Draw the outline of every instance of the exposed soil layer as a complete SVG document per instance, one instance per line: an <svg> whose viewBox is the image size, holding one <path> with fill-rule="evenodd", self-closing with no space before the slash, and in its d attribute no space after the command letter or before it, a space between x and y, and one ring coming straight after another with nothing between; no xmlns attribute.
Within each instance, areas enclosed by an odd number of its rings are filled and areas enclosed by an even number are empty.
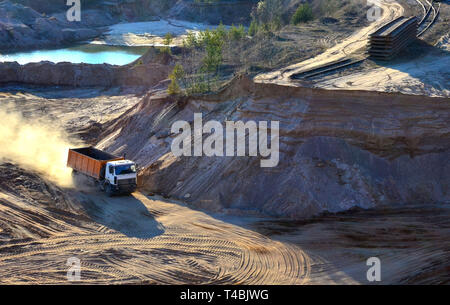
<svg viewBox="0 0 450 305"><path fill-rule="evenodd" d="M108 198L85 181L75 189L61 188L46 180L43 175L7 162L0 165L0 281L4 284L67 284L67 259L74 256L81 260L81 283L204 284L297 284L366 283L367 257L378 256L382 262L382 283L448 283L446 260L448 229L448 205L437 205L431 202L425 206L383 206L381 210L357 211L336 215L324 215L311 219L288 220L263 217L235 217L239 210L223 210L232 213L209 214L191 209L196 197L187 205L183 202L145 195L147 191L132 196ZM234 109L231 119L263 113L273 112L253 90L257 88L276 103L291 96L295 120L310 126L313 122L295 115L302 99L310 102L303 106L306 118L316 112L315 121L327 112L326 118L334 115L332 108L319 112L320 108L333 103L328 95L317 98L317 90L287 90L277 86L260 88L248 80L240 79L241 85L232 85L219 95L183 101L179 104L155 91L142 99L133 93L116 89L26 88L20 86L3 88L0 102L11 104L27 118L41 119L43 123L57 119L73 137L83 133L87 126L97 126L102 135L87 138L94 142L121 125L124 132L118 131L117 144L135 127L134 134L141 137L124 146L123 150L132 153L141 161L158 152L149 150L138 153L138 146L147 142L144 131L163 131L150 140L163 139L171 117L190 119L192 112L199 107L213 109L217 106ZM366 100L396 111L391 115L406 119L404 112L416 115L426 106L428 119L439 122L440 113L435 104L426 99L416 103L402 96L359 93L362 101L356 102L356 97L349 98L348 112L363 108L376 114L381 109L370 107ZM256 181L252 176L245 177L250 170L238 168L231 177L238 184L246 178ZM172 175L180 167L169 164L168 174L177 179L182 175L190 176L191 169ZM328 164L316 159L313 164L320 180ZM347 120L356 127L366 120L363 116L357 120L348 113ZM237 108L227 104L240 98L242 106ZM353 148L357 153L353 155L358 162L362 160L360 149ZM208 206L221 206L222 202L207 201ZM174 107L184 109L176 114L167 110ZM291 191L283 191L279 198L289 197ZM295 125L290 130L302 133L302 128ZM229 159L229 166L235 166L237 160ZM141 118L136 115L136 109L142 109ZM208 159L197 160L202 167ZM438 146L432 141L427 150ZM378 160L378 156L370 151L371 158ZM261 168L254 166L255 173L261 173ZM241 192L252 192L253 185ZM295 175L286 174L289 179L295 179ZM435 175L440 175L431 162ZM393 97L387 105L386 96ZM420 129L426 130L426 124L421 124ZM261 105L258 111L249 109ZM208 195L216 190L204 190ZM198 177L204 173L199 167ZM135 125L140 118L142 126ZM428 133L431 139L437 133ZM229 187L225 178L223 187ZM386 130L377 125L376 130ZM375 103L372 95L378 96ZM277 116L283 114L276 109Z"/></svg>
<svg viewBox="0 0 450 305"><path fill-rule="evenodd" d="M126 153L143 167L141 174L143 188L147 191L159 193L185 200L195 206L210 210L251 210L268 214L295 218L316 215L324 211L335 212L343 211L355 206L369 208L385 204L435 202L450 202L448 164L450 143L449 130L449 105L446 99L407 95L357 91L336 91L302 88L256 83L244 77L238 77L219 93L195 98L173 99L158 91L148 93L141 102L104 131L99 147L120 155ZM173 122L184 120L192 124L195 113L203 113L203 121L216 120L225 125L225 121L280 121L280 163L275 168L261 168L259 157L175 157L171 151L171 143L175 136L170 132Z"/></svg>
<svg viewBox="0 0 450 305"><path fill-rule="evenodd" d="M83 87L102 86L106 87L119 86L145 86L150 87L155 85L167 78L172 68L171 64L163 64L156 62L145 62L141 61L132 64L123 66L117 66L106 64L74 64L65 62L56 64L49 62L30 63L25 65L21 65L15 62L4 63L0 65L0 84L15 83L48 86L62 86Z"/></svg>
<svg viewBox="0 0 450 305"><path fill-rule="evenodd" d="M79 21L68 21L67 12L73 5L66 5L65 1L54 0L50 1L19 0L11 1L7 0L0 3L0 51L6 51L54 47L92 39L107 31L107 26L121 22L148 21L159 19L158 15L163 14L175 1L168 0L164 1L143 0L131 1L90 1L90 3L81 2L81 16Z"/></svg>
<svg viewBox="0 0 450 305"><path fill-rule="evenodd" d="M43 14L29 7L9 1L2 1L0 4L0 50L12 52L12 50L49 47L72 43L79 41L91 39L101 34L103 30L96 28L92 28L93 24L86 22L83 24L79 22L71 22L67 21L65 14L61 14L60 18ZM111 16L102 16L99 11L95 13L92 19L103 20L107 23L112 23ZM87 13L85 17L91 14ZM86 21L90 18L86 18Z"/></svg>
<svg viewBox="0 0 450 305"><path fill-rule="evenodd" d="M449 271L450 263L444 256L450 251L450 225L448 218L450 210L448 204L442 205L427 204L415 206L390 206L368 211L360 210L355 210L333 215L325 215L311 219L296 222L290 221L261 221L252 225L253 229L273 239L292 243L304 249L311 258L311 276L307 284L335 283L340 284L368 284L366 276L368 268L366 262L369 257L378 257L381 262L381 284L450 284L450 278Z"/></svg>

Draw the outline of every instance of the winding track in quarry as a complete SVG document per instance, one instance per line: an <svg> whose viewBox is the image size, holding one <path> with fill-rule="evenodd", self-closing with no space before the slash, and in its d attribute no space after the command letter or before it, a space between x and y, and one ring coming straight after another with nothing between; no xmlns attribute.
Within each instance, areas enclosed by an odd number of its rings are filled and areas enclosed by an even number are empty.
<svg viewBox="0 0 450 305"><path fill-rule="evenodd" d="M180 202L136 193L130 197L109 198L98 192L89 189L80 191L71 190L63 191L42 179L37 176L27 177L19 173L16 180L8 178L0 181L0 284L34 283L45 284L66 283L67 259L74 256L81 260L82 282L91 283L203 284L296 284L341 282L346 283L358 281L338 270L321 256L308 254L297 242L273 239L256 232L248 224L257 220L236 219L229 216L210 214L193 209ZM397 3L383 3L384 13L382 19L357 33L322 55L298 65L258 77L257 81L281 85L286 76L303 68L338 59L360 48L368 34L379 25L400 15L403 9ZM57 119L67 118L82 110L83 104L81 100L72 113L52 113ZM318 234L313 227L311 233L327 236L335 231L332 226ZM340 242L340 238L334 237L326 241L313 243L323 245ZM346 252L333 252L337 258L349 258ZM46 192L33 192L34 187L39 187ZM362 261L361 274L365 276L365 265ZM441 247L432 254L440 257ZM53 206L56 201L64 202L62 206ZM12 171L21 171L11 164ZM39 97L39 103L44 103L45 99ZM386 224L379 223L381 231ZM95 100L100 110L102 105ZM359 263L361 253L357 253ZM333 271L333 276L327 277Z"/></svg>
<svg viewBox="0 0 450 305"><path fill-rule="evenodd" d="M440 52L436 48L424 56L420 56L405 61L399 60L381 63L379 66L369 67L349 73L339 74L335 73L329 76L315 78L312 82L300 82L295 79L295 75L339 61L352 59L358 61L365 58L361 51L366 47L369 34L382 25L404 14L404 8L394 1L381 1L380 4L383 10L383 17L358 31L338 44L315 57L281 69L255 76L255 82L291 86L308 86L330 90L359 90L421 95L436 97L450 97L450 89L448 85L448 73L447 68L450 63L449 56L444 52ZM429 27L437 20L433 19L428 25ZM433 7L434 17L438 16L436 12Z"/></svg>
<svg viewBox="0 0 450 305"><path fill-rule="evenodd" d="M274 71L262 74L255 77L255 82L270 83L274 83L282 85L294 85L291 79L291 76L305 70L320 66L336 61L344 59L349 55L366 46L369 35L371 33L382 25L398 17L402 16L404 12L404 8L399 4L394 1L382 1L379 2L382 9L383 13L380 19L372 23L368 26L356 32L352 35L338 44L315 57L287 67Z"/></svg>

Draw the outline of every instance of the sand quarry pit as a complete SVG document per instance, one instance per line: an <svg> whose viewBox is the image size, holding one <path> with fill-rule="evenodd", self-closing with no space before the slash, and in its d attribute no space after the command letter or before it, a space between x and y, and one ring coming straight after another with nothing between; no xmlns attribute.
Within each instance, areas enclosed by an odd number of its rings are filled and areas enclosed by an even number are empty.
<svg viewBox="0 0 450 305"><path fill-rule="evenodd" d="M15 164L3 159L0 173L0 264L1 284L54 284L67 283L67 258L76 257L81 260L81 283L205 284L295 284L366 283L366 257L378 256L384 261L386 270L390 270L384 283L449 283L445 255L448 251L449 213L448 204L380 206L368 211L356 210L334 215L299 218L295 221L254 214L242 213L228 209L215 212L195 209L191 203L150 194L144 189L130 197L109 198L89 185L77 188L58 185L39 168L29 168L27 164ZM30 120L37 120L44 124L51 118L57 117L69 140L85 133L86 126L98 126L98 135L112 131L110 141L114 142L116 125L124 120L133 125L133 111L149 104L148 95L131 95L127 92L78 89L59 91L15 87L1 94L2 102L9 101L12 110L21 113ZM232 87L219 96L225 100L234 94L248 96L251 91L245 86ZM163 123L167 120L159 111L170 117L171 113L159 108L156 102L154 110ZM85 114L84 123L79 125L70 123L80 112ZM117 109L111 107L110 101L126 100L130 102ZM87 111L94 103L99 111ZM160 93L156 91L149 95L158 98ZM108 120L98 113L108 112ZM86 142L96 142L93 138L85 137ZM66 102L68 107L57 107ZM413 260L410 253L416 253ZM26 103L28 107L20 108Z"/></svg>
<svg viewBox="0 0 450 305"><path fill-rule="evenodd" d="M1 284L37 284L66 283L67 259L75 256L82 261L83 276L82 281L86 283L137 283L160 284L252 283L256 284L281 283L302 284L309 273L308 256L295 246L273 241L265 236L199 211L192 210L180 202L166 200L137 193L130 197L107 198L88 183L79 185L55 184L55 177L41 167L33 166L33 162L16 165L17 160L9 160L2 154L0 185L1 193L0 272ZM2 93L2 101L10 101L4 116L22 117L23 123L30 122L44 126L54 117L58 117L61 123L60 128L65 129L67 142L84 132L85 126L101 124L107 111L113 120L116 114L123 112L126 108L113 109L110 103L118 99L127 98L132 108L134 99L126 93L106 92L79 90L58 91L56 96L54 89L44 90L23 89L19 91L9 87L9 93ZM86 110L85 124L72 124L70 120ZM26 110L18 112L24 100L28 101ZM88 110L94 103L101 114ZM29 131L27 138L40 138ZM61 103L67 103L66 107L57 107ZM43 107L46 111L37 111Z"/></svg>
<svg viewBox="0 0 450 305"><path fill-rule="evenodd" d="M365 284L366 256L378 255L385 263L385 283L436 284L448 283L448 261L444 258L448 250L450 226L448 222L449 212L448 206L427 206L380 209L376 211L357 211L296 222L257 217L235 217L208 214L191 209L183 203L137 193L131 197L107 199L100 193L62 190L11 164L2 164L0 219L2 230L0 234L1 284L66 284L67 258L76 257L82 261L81 283L102 284L318 284ZM13 170L6 183L3 174ZM35 184L19 188L26 180Z"/></svg>
<svg viewBox="0 0 450 305"><path fill-rule="evenodd" d="M86 283L207 284L266 284L270 283L287 284L302 284L310 273L308 256L295 246L274 241L262 235L188 208L180 203L164 201L137 193L131 197L107 199L102 194L82 193L72 194L83 208L83 214L59 210L42 203L38 206L12 194L2 193L1 221L11 223L13 218L18 224L2 232L3 236L18 236L14 240L1 245L1 284L36 283L66 283L66 260L70 257L78 257L82 262L82 281ZM17 265L24 269L17 273Z"/></svg>
<svg viewBox="0 0 450 305"><path fill-rule="evenodd" d="M379 257L383 265L383 284L450 284L448 254L450 250L449 150L450 146L448 90L445 80L439 79L429 88L410 81L417 71L418 62L374 70L365 78L356 75L323 80L308 88L292 83L289 76L304 68L337 60L361 49L369 33L378 26L402 14L403 6L382 0L383 18L358 32L321 55L304 62L250 79L244 76L236 77L216 94L176 99L167 95L164 82L150 89L35 87L8 85L0 89L0 101L4 136L0 153L0 284L67 284L68 259L76 257L81 263L81 283L108 284L367 284L367 258ZM170 125L177 120L191 121L195 112L201 112L207 120L280 120L280 166L273 170L261 170L258 158L175 158L170 152ZM60 147L92 145L120 155L125 153L141 165L139 191L130 196L107 197L86 180L74 179L64 164L66 150ZM147 36L129 36L126 28L116 33L118 43L133 44ZM447 58L439 57L439 63L415 77L424 80L447 63ZM389 88L384 77L396 80ZM10 154L22 147L23 154ZM36 143L45 143L44 152ZM56 152L49 159L46 151Z"/></svg>

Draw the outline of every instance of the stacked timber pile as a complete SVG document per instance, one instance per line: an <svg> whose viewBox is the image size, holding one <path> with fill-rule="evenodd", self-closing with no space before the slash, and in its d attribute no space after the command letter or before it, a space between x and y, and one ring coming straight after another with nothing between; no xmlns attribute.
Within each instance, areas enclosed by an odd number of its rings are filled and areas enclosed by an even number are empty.
<svg viewBox="0 0 450 305"><path fill-rule="evenodd" d="M385 25L370 35L369 55L374 59L385 60L390 60L402 50L415 40L417 36L418 23L416 17L400 17Z"/></svg>

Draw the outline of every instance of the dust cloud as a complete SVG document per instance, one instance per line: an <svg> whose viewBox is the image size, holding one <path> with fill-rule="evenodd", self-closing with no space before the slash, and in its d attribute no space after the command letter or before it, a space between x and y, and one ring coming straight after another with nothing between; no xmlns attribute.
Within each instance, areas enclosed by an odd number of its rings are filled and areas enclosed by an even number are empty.
<svg viewBox="0 0 450 305"><path fill-rule="evenodd" d="M35 119L26 119L20 113L13 111L8 107L2 106L0 110L0 162L9 161L17 164L27 169L36 171L42 174L51 181L62 187L73 187L71 169L66 167L68 149L74 145L57 124L43 123Z"/></svg>

